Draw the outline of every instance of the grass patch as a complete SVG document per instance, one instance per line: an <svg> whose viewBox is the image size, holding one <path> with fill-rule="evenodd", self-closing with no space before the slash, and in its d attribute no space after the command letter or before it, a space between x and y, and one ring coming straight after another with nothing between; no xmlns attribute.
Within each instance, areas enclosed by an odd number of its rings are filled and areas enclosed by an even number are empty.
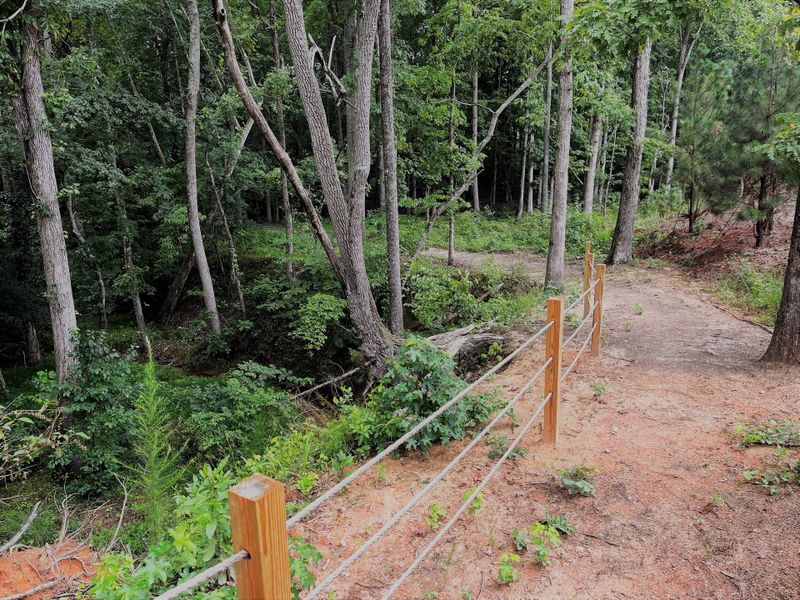
<svg viewBox="0 0 800 600"><path fill-rule="evenodd" d="M746 310L754 315L759 322L769 325L774 325L781 299L783 288L783 279L776 274L760 271L749 261L741 260L735 269L735 273L722 280L716 290L721 299L732 306Z"/></svg>

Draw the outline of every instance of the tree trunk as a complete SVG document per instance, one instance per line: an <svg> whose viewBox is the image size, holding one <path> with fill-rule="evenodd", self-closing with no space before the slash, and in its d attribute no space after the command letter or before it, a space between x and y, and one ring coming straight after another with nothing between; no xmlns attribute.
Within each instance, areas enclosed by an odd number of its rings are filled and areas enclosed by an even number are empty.
<svg viewBox="0 0 800 600"><path fill-rule="evenodd" d="M472 138L473 144L476 148L478 144L478 121L479 117L478 104L479 78L477 69L473 72L472 91ZM478 177L476 176L473 181L472 188L472 201L473 209L476 213L480 211L480 203Z"/></svg>
<svg viewBox="0 0 800 600"><path fill-rule="evenodd" d="M667 188L671 188L674 171L675 158L674 153L676 147L682 89L686 71L694 44L696 40L696 35L692 37L692 28L690 23L687 23L681 33L681 44L679 58L678 69L675 84L675 94L673 100L671 123L670 144L672 150L668 159L666 179L665 183Z"/></svg>
<svg viewBox="0 0 800 600"><path fill-rule="evenodd" d="M612 141L610 154L608 162L608 167L602 201L602 211L604 217L606 214L607 204L611 186L614 176L614 168L617 151L618 129L618 125L615 125L612 137Z"/></svg>
<svg viewBox="0 0 800 600"><path fill-rule="evenodd" d="M73 233L78 243L78 251L93 267L98 286L98 306L100 310L100 326L103 331L107 328L108 318L107 312L106 289L103 273L97 260L87 243L83 232L83 228L78 215L74 210L71 194L66 200L66 204L68 215Z"/></svg>
<svg viewBox="0 0 800 600"><path fill-rule="evenodd" d="M543 211L549 213L551 210L551 198L549 185L550 175L550 131L551 127L553 68L552 62L553 48L552 40L548 45L546 57L548 62L546 87L545 96L545 108L543 138L543 154L541 176L541 198L540 203Z"/></svg>
<svg viewBox="0 0 800 600"><path fill-rule="evenodd" d="M767 229L767 175L763 173L760 178L759 193L757 201L757 209L758 215L755 227L755 248L762 248Z"/></svg>
<svg viewBox="0 0 800 600"><path fill-rule="evenodd" d="M381 117L383 139L381 161L383 165L383 176L387 230L387 253L389 276L389 295L390 303L389 326L393 334L400 334L403 330L403 306L401 272L397 168L397 153L394 110L394 82L392 54L391 0L382 0L379 28Z"/></svg>
<svg viewBox="0 0 800 600"><path fill-rule="evenodd" d="M516 221L519 222L522 218L524 209L525 195L525 187L526 177L529 133L525 130L523 134L522 161L520 177L520 188L516 214Z"/></svg>
<svg viewBox="0 0 800 600"><path fill-rule="evenodd" d="M768 349L761 360L776 362L800 362L800 187L798 190L791 240L782 296L772 337Z"/></svg>
<svg viewBox="0 0 800 600"><path fill-rule="evenodd" d="M593 214L593 209L596 177L603 132L603 120L600 114L595 116L592 130L590 155L588 159L587 168L584 185L583 211L587 214Z"/></svg>
<svg viewBox="0 0 800 600"><path fill-rule="evenodd" d="M34 16L30 14L25 22L21 61L22 75L22 94L12 98L15 116L15 122L26 162L29 180L34 201L49 304L53 336L56 372L59 383L65 381L76 361L73 332L77 327L70 272L58 198L58 192L53 159L53 151L44 99L39 53L40 33ZM28 3L28 12L33 10L33 1Z"/></svg>
<svg viewBox="0 0 800 600"><path fill-rule="evenodd" d="M634 64L632 103L635 115L635 121L631 144L628 149L625 171L623 177L619 211L610 251L606 263L611 265L629 262L633 256L633 235L637 208L639 201L643 143L646 133L648 102L648 92L650 77L650 60L652 48L652 41L648 39L637 55Z"/></svg>
<svg viewBox="0 0 800 600"><path fill-rule="evenodd" d="M695 217L696 213L695 200L695 186L694 182L690 182L687 194L688 206L688 230L689 234L694 233L695 225Z"/></svg>
<svg viewBox="0 0 800 600"><path fill-rule="evenodd" d="M528 162L527 185L526 184L527 192L527 213L532 215L534 208L534 189L533 184L535 163L532 157L535 139L535 134L532 129L530 136L529 146L531 150L531 156Z"/></svg>
<svg viewBox="0 0 800 600"><path fill-rule="evenodd" d="M201 282L206 310L208 314L210 326L213 333L220 334L221 328L214 289L204 245L200 224L197 191L196 152L196 122L200 81L200 19L196 0L188 0L190 28L189 43L189 73L187 87L185 144L186 148L186 162L188 217L190 231L198 272Z"/></svg>
<svg viewBox="0 0 800 600"><path fill-rule="evenodd" d="M452 211L449 216L448 239L448 254L447 263L450 267L454 265L455 253L455 217Z"/></svg>
<svg viewBox="0 0 800 600"><path fill-rule="evenodd" d="M26 343L27 351L26 364L37 365L41 362L42 358L41 350L38 338L38 334L34 323L30 319L26 323L25 334L26 332Z"/></svg>
<svg viewBox="0 0 800 600"><path fill-rule="evenodd" d="M195 264L195 258L193 249L191 249L181 263L172 282L169 287L167 295L160 310L159 317L160 321L165 324L169 323L182 294L189 276Z"/></svg>
<svg viewBox="0 0 800 600"><path fill-rule="evenodd" d="M570 146L571 137L573 100L573 88L572 59L566 57L559 73L559 104L557 134L557 148L554 169L554 191L552 201L552 212L550 238L545 279L545 287L551 287L560 290L564 288L565 248ZM574 0L561 0L561 13L562 27L566 27L572 18L574 7Z"/></svg>

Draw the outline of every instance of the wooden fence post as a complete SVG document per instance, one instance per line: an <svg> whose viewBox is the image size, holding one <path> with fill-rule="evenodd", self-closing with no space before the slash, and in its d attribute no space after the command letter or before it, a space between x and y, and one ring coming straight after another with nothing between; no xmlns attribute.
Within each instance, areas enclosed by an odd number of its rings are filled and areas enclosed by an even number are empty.
<svg viewBox="0 0 800 600"><path fill-rule="evenodd" d="M603 263L596 267L597 271L596 275L598 279L594 292L595 306L593 314L593 329L591 345L591 356L595 357L600 354L602 330L603 302L605 278L606 267Z"/></svg>
<svg viewBox="0 0 800 600"><path fill-rule="evenodd" d="M583 269L583 292L586 293L590 286L592 281L592 271L594 256L591 251L592 249L592 244L587 241L586 246ZM584 300L584 318L588 316L591 304L590 301L591 294L587 294Z"/></svg>
<svg viewBox="0 0 800 600"><path fill-rule="evenodd" d="M563 299L559 298L549 298L547 304L547 322L553 322L546 335L545 361L552 359L545 371L544 378L544 394L551 397L544 410L543 439L545 443L556 445L558 443L560 386L562 353Z"/></svg>
<svg viewBox="0 0 800 600"><path fill-rule="evenodd" d="M230 489L229 496L231 523L234 551L246 550L250 555L249 559L242 560L235 565L237 591L239 600L292 600L284 492L283 484L262 475L255 474Z"/></svg>

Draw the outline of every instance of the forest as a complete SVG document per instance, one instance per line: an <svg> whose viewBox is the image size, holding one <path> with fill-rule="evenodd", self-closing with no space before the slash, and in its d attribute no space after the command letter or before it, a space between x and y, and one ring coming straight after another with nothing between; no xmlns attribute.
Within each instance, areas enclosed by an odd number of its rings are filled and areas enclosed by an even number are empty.
<svg viewBox="0 0 800 600"><path fill-rule="evenodd" d="M600 582L596 597L795 598L799 551L794 490L800 481L800 188L800 2L787 0L186 0L0 0L0 600L24 598L134 599L157 597L240 550L227 490L256 474L284 484L289 529L286 598L453 598L586 597L585 586ZM564 337L590 334L593 359L541 366L565 370L559 443L519 446L520 419L534 410L505 404L541 363L542 352L555 296L565 301ZM503 424L423 507L389 545L353 554L421 487L438 483L438 473L489 422ZM239 565L228 567L180 597L246 598ZM463 518L403 588L390 587L420 546ZM681 568L648 563L650 571L601 571L615 551L619 563L674 553L686 556ZM326 511L307 517L316 499L382 453L366 481L326 496ZM771 567L729 548L760 530L758 558L772 558ZM479 478L507 459L509 473L484 491ZM628 536L638 525L659 531L652 546ZM632 505L676 501L674 508L641 512ZM353 566L334 584L332 570L346 558Z"/></svg>

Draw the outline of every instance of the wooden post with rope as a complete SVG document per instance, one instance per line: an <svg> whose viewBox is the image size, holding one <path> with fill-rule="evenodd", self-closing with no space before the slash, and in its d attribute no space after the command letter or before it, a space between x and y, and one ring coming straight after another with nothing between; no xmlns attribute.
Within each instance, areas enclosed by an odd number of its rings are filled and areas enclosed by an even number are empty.
<svg viewBox="0 0 800 600"><path fill-rule="evenodd" d="M583 292L586 293L589 289L593 280L593 271L594 255L592 252L592 246L591 242L587 242L584 260L583 273ZM591 306L591 298L593 294L586 294L584 301L584 306L583 317L586 318L590 312Z"/></svg>
<svg viewBox="0 0 800 600"><path fill-rule="evenodd" d="M543 442L557 446L558 440L559 418L558 413L559 409L562 349L562 335L564 302L562 298L549 298L547 304L547 322L552 324L546 334L545 361L550 361L544 373L544 394L546 398L550 394L550 399L545 406L543 420Z"/></svg>
<svg viewBox="0 0 800 600"><path fill-rule="evenodd" d="M594 292L595 305L593 315L593 328L591 346L591 356L595 357L599 356L601 347L603 304L604 289L606 270L606 265L601 264L596 267L597 282Z"/></svg>
<svg viewBox="0 0 800 600"><path fill-rule="evenodd" d="M229 494L231 525L234 551L247 550L249 558L239 561L235 566L238 600L292 600L284 489L281 483L256 473L230 489Z"/></svg>

